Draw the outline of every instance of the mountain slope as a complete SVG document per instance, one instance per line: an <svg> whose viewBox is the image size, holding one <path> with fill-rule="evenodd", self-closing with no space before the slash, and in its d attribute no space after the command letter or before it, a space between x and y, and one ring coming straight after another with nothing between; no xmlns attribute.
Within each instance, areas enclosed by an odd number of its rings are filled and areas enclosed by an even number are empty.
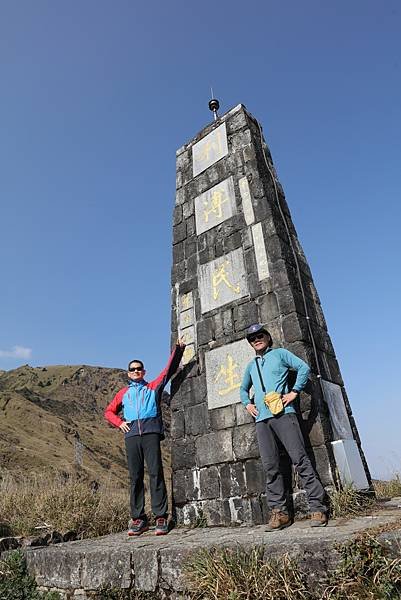
<svg viewBox="0 0 401 600"><path fill-rule="evenodd" d="M123 436L119 430L108 425L103 418L104 408L118 390L126 384L126 376L123 370L88 366L64 366L32 367L26 365L12 371L0 373L0 461L4 469L13 472L41 472L52 469L69 473L76 472L95 481L110 479L120 486L127 483L127 471ZM164 447L164 460L167 478L169 474L168 450ZM169 429L168 410L163 409L167 433Z"/></svg>

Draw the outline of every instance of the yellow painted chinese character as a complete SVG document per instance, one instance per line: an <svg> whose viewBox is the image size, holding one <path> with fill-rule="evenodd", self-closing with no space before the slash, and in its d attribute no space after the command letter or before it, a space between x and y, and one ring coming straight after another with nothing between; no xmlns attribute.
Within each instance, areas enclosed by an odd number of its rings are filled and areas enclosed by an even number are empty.
<svg viewBox="0 0 401 600"><path fill-rule="evenodd" d="M195 356L194 347L192 346L187 346L183 354L183 360L184 364L186 364Z"/></svg>
<svg viewBox="0 0 401 600"><path fill-rule="evenodd" d="M187 314L184 314L183 318L183 322L185 325L189 325L191 322L191 318L189 313L185 313Z"/></svg>
<svg viewBox="0 0 401 600"><path fill-rule="evenodd" d="M222 376L223 380L227 387L222 389L218 390L218 395L223 396L239 388L240 386L240 379L239 374L235 371L238 369L238 365L234 361L231 355L227 354L227 367L221 365L219 370L215 379L216 384Z"/></svg>
<svg viewBox="0 0 401 600"><path fill-rule="evenodd" d="M207 224L210 214L214 213L218 219L222 217L222 205L228 200L224 197L225 195L224 191L219 190L215 190L212 195L210 202L204 200L204 207L205 205L204 214L204 219Z"/></svg>
<svg viewBox="0 0 401 600"><path fill-rule="evenodd" d="M237 294L240 293L240 289L239 285L235 286L232 285L227 278L226 267L229 263L228 261L225 261L220 267L215 270L212 276L213 295L213 299L216 300L219 295L219 290L216 288L222 283L224 283Z"/></svg>
<svg viewBox="0 0 401 600"><path fill-rule="evenodd" d="M190 306L190 293L186 293L188 294L183 295L181 299L182 304L182 308L185 309L189 308Z"/></svg>

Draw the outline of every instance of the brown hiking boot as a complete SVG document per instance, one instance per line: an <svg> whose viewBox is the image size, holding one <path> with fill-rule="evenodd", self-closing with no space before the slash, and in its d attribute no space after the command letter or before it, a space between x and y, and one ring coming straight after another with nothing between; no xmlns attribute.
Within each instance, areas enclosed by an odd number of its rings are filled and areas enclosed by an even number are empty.
<svg viewBox="0 0 401 600"><path fill-rule="evenodd" d="M271 515L270 519L267 525L266 532L278 531L287 527L291 525L292 523L289 515L277 509L273 509Z"/></svg>
<svg viewBox="0 0 401 600"><path fill-rule="evenodd" d="M326 513L322 512L314 512L310 514L310 526L313 527L322 527L326 526L328 522L328 518Z"/></svg>

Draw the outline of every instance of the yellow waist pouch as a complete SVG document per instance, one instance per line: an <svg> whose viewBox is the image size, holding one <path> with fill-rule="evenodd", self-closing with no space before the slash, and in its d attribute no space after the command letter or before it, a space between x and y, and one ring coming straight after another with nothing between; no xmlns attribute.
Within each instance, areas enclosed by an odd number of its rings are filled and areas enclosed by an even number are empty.
<svg viewBox="0 0 401 600"><path fill-rule="evenodd" d="M272 414L275 415L279 414L284 411L284 406L282 401L282 397L280 393L272 391L265 394L264 399L265 404Z"/></svg>

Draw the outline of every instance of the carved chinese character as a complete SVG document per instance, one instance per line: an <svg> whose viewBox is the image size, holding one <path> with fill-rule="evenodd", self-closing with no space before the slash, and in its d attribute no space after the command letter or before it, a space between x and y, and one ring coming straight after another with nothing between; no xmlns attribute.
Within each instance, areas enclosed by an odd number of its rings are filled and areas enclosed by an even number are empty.
<svg viewBox="0 0 401 600"><path fill-rule="evenodd" d="M240 377L237 372L238 366L234 361L231 355L229 353L227 356L227 366L221 365L219 370L215 379L215 384L222 378L226 387L222 389L218 390L218 395L223 396L239 388L240 386Z"/></svg>
<svg viewBox="0 0 401 600"><path fill-rule="evenodd" d="M204 214L204 218L205 222L208 222L210 213L213 213L219 220L223 216L222 205L227 202L227 198L225 198L225 193L220 190L215 190L212 195L210 201L204 201L204 207L205 205Z"/></svg>
<svg viewBox="0 0 401 600"><path fill-rule="evenodd" d="M226 260L222 265L215 270L212 276L213 298L215 300L218 298L219 294L218 286L223 282L228 288L232 290L236 293L240 293L240 289L239 285L235 286L230 283L228 277L226 270L226 266L230 263Z"/></svg>

